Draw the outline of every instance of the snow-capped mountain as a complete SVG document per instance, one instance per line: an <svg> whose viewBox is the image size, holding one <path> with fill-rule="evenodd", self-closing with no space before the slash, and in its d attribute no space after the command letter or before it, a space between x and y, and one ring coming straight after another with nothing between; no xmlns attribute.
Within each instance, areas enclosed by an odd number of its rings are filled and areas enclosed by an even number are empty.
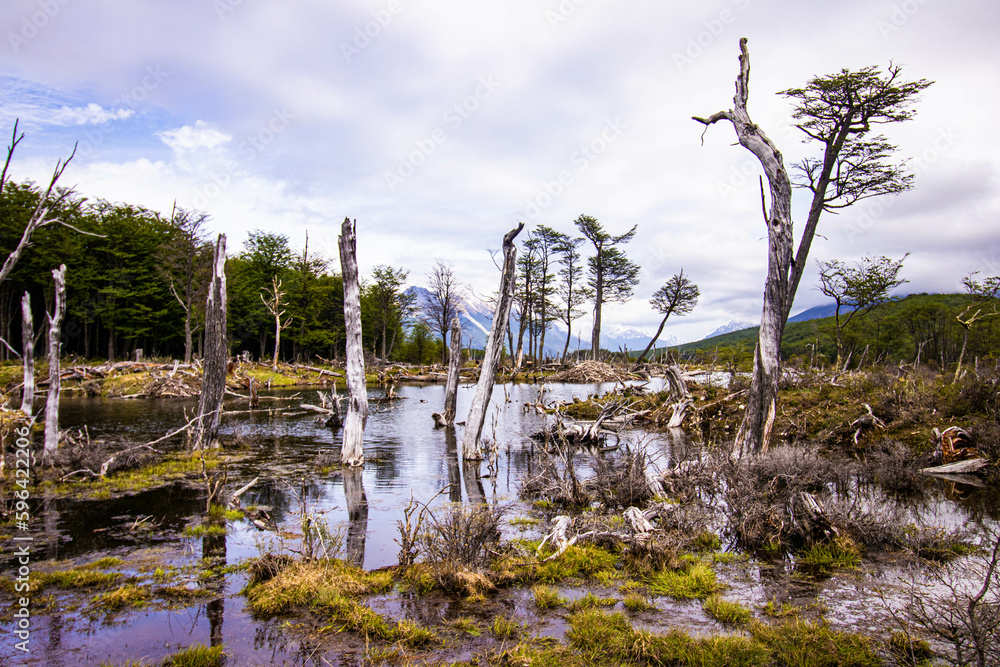
<svg viewBox="0 0 1000 667"><path fill-rule="evenodd" d="M760 324L741 321L733 320L717 328L703 338L706 339L725 334L757 326Z"/></svg>

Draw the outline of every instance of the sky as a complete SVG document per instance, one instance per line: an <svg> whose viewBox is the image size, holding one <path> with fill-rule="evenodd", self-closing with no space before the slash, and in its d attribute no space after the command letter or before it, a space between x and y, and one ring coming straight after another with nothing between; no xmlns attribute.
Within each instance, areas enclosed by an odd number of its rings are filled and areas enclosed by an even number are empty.
<svg viewBox="0 0 1000 667"><path fill-rule="evenodd" d="M436 258L446 260L476 295L495 293L500 278L490 254L517 223L543 224L568 233L579 215L593 215L614 235L639 227L626 253L643 268L631 302L605 305L603 322L654 330L661 317L648 305L651 294L681 268L702 291L694 312L669 323L664 335L694 341L729 320L759 322L767 251L756 160L736 143L732 126L721 122L706 131L690 118L732 108L740 38L748 37L751 62L749 114L780 148L788 165L818 153L791 124L791 103L775 93L843 69L900 64L903 78L935 81L919 98L915 120L885 129L916 177L912 192L868 201L822 219L793 313L828 301L816 290L816 260L859 261L865 254L903 257L904 292L955 292L968 273L1000 274L1000 140L993 124L1000 80L1000 5L986 0L846 0L837 3L728 0L682 3L639 0L507 0L492 3L444 0L297 0L281 3L258 0L5 0L0 22L0 133L9 134L16 118L25 134L10 169L15 180L47 181L57 160L79 148L62 181L88 197L135 204L168 214L173 204L207 212L212 232L227 234L230 252L237 254L251 229L288 235L291 244L337 258L336 238L345 216L357 221L358 259L363 277L381 263L407 268L411 284L423 284ZM795 191L793 209L798 233L808 212L808 191ZM590 329L586 317L573 328Z"/></svg>

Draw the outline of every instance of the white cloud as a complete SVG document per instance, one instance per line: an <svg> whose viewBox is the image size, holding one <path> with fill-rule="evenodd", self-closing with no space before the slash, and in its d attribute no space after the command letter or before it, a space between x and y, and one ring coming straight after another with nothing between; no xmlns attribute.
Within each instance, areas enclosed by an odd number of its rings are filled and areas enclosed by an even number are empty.
<svg viewBox="0 0 1000 667"><path fill-rule="evenodd" d="M194 152L200 149L214 150L226 144L232 140L232 136L215 128L209 123L203 120L197 120L194 124L185 126L172 130L168 130L157 133L158 137L179 156L188 153Z"/></svg>
<svg viewBox="0 0 1000 667"><path fill-rule="evenodd" d="M124 120L132 117L135 112L131 109L124 109L112 110L106 109L95 103L90 103L83 107L73 107L63 106L52 113L51 122L62 125L96 125L117 120Z"/></svg>

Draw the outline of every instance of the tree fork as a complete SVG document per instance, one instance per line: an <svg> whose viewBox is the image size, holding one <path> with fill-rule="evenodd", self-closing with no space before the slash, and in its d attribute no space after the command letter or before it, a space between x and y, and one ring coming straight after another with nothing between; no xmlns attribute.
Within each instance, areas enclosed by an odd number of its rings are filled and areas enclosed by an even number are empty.
<svg viewBox="0 0 1000 667"><path fill-rule="evenodd" d="M497 370L503 348L503 341L513 301L515 281L516 257L516 248L513 242L524 226L523 222L519 222L518 226L507 233L503 239L503 250L504 260L498 296L498 301L486 347L476 391L469 414L463 440L463 458L472 461L482 460L483 454L480 438L490 400L495 383Z"/></svg>

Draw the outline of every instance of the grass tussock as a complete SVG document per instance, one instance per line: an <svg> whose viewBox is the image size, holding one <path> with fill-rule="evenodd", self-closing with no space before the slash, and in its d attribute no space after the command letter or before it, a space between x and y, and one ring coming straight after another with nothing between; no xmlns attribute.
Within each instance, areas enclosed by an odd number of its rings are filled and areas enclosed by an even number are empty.
<svg viewBox="0 0 1000 667"><path fill-rule="evenodd" d="M813 544L798 554L797 565L807 570L820 574L827 574L836 569L853 569L859 566L861 561L861 553L858 547L849 537L837 537L832 542Z"/></svg>
<svg viewBox="0 0 1000 667"><path fill-rule="evenodd" d="M98 595L92 598L91 603L95 607L104 611L113 612L143 606L147 603L151 596L150 592L146 589L132 584L125 584L112 591Z"/></svg>
<svg viewBox="0 0 1000 667"><path fill-rule="evenodd" d="M593 578L603 572L616 572L616 565L620 559L619 555L601 547L587 544L577 544L567 548L563 554L552 560L538 563L534 572L534 576L538 581L549 584L576 578L582 579Z"/></svg>
<svg viewBox="0 0 1000 667"><path fill-rule="evenodd" d="M163 661L163 667L221 667L226 664L226 659L223 646L210 647L203 644L197 644L172 654Z"/></svg>
<svg viewBox="0 0 1000 667"><path fill-rule="evenodd" d="M752 612L741 604L723 598L717 594L712 594L703 601L703 609L713 619L726 626L741 627L749 623L753 617Z"/></svg>
<svg viewBox="0 0 1000 667"><path fill-rule="evenodd" d="M720 587L716 579L715 574L711 567L702 561L696 561L687 563L680 568L673 570L663 570L649 575L645 582L650 591L658 595L668 596L678 600L687 599L703 599L717 592Z"/></svg>
<svg viewBox="0 0 1000 667"><path fill-rule="evenodd" d="M542 584L532 587L533 598L536 607L540 609L551 609L565 604L566 600L558 592L555 588Z"/></svg>
<svg viewBox="0 0 1000 667"><path fill-rule="evenodd" d="M287 566L271 578L261 583L249 584L244 591L250 608L255 614L270 615L286 613L297 608L339 608L344 597L378 593L391 589L393 582L391 572L367 572L336 559L325 559L308 562L295 562Z"/></svg>

